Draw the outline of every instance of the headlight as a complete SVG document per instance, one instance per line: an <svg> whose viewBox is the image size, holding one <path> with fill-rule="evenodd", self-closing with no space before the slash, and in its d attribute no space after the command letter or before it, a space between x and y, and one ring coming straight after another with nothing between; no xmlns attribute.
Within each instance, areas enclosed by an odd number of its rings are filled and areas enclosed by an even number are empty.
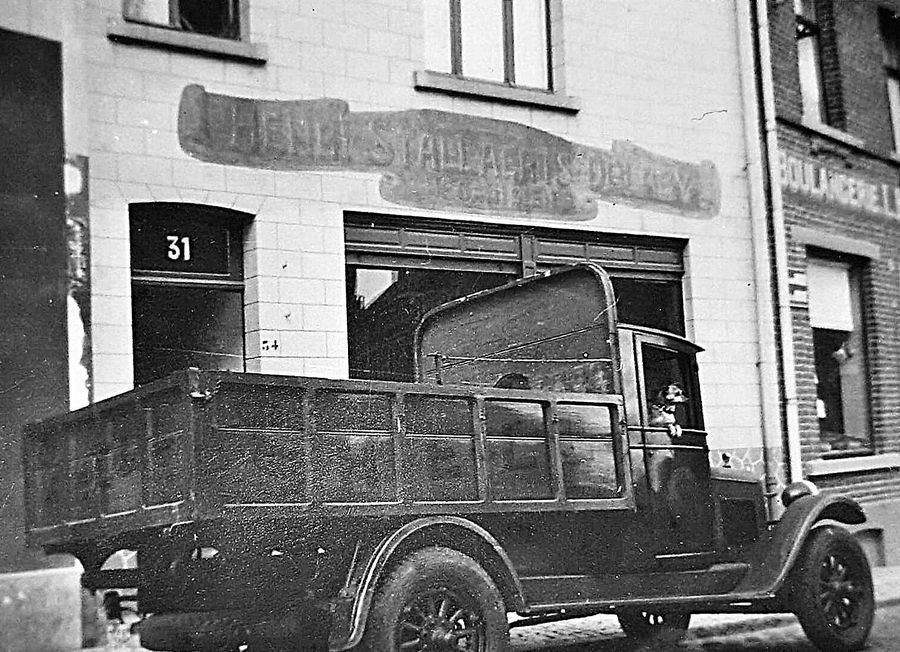
<svg viewBox="0 0 900 652"><path fill-rule="evenodd" d="M800 498L809 495L819 495L819 490L815 484L807 480L802 480L789 484L783 491L781 495L782 502L785 508Z"/></svg>

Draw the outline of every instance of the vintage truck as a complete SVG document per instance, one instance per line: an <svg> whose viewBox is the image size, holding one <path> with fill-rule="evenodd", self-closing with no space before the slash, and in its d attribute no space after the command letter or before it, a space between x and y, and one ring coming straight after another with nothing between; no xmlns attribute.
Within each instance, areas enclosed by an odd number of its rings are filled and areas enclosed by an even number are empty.
<svg viewBox="0 0 900 652"><path fill-rule="evenodd" d="M824 651L855 650L865 645L875 608L870 569L862 549L842 524L864 522L863 510L849 498L820 494L808 483L791 484L782 494L784 515L772 522L759 478L728 468L711 467L701 409L695 345L673 334L618 323L609 276L597 266L584 264L539 275L446 304L425 315L416 336L417 383L372 382L187 370L78 411L28 426L24 434L28 539L50 553L70 553L82 561L85 587L135 592L143 645L153 650L318 649L497 651L507 648L509 626L601 613L615 614L627 635L640 638L687 629L692 612L794 612L811 640ZM135 553L129 568L110 568L123 551ZM660 406L657 388L668 388L679 397Z"/></svg>

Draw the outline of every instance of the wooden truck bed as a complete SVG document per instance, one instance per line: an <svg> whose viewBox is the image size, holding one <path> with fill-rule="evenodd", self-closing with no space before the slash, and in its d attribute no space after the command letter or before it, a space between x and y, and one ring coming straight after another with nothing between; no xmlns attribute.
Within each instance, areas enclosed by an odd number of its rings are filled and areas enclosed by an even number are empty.
<svg viewBox="0 0 900 652"><path fill-rule="evenodd" d="M70 414L27 427L25 465L27 528L30 543L65 550L76 542L111 538L145 529L226 518L379 516L448 513L628 508L631 496L618 494L621 469L616 470L614 449L625 446L619 427L623 399L612 394L558 393L493 388L307 378L189 370ZM600 417L604 438L559 442L559 453L548 454L554 440L542 410L557 406L568 421ZM600 488L576 502L565 500L561 470L566 469L566 485L583 482Z"/></svg>

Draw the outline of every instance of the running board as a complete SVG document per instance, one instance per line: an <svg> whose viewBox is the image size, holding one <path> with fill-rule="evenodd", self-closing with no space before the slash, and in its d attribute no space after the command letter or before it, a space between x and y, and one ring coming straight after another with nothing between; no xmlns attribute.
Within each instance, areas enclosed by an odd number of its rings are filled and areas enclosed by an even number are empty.
<svg viewBox="0 0 900 652"><path fill-rule="evenodd" d="M638 604L665 602L700 601L730 602L732 597L747 598L729 594L746 575L750 565L744 563L722 563L702 570L669 572L566 576L546 576L521 578L529 613L556 609L603 609L631 603ZM761 595L756 597L761 598L770 597Z"/></svg>

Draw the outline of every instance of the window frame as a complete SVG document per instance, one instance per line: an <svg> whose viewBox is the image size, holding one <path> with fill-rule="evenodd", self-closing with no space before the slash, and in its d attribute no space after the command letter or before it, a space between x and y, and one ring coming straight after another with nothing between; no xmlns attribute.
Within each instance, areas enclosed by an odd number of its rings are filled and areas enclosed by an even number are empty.
<svg viewBox="0 0 900 652"><path fill-rule="evenodd" d="M251 42L249 0L232 0L237 11L239 38L232 39L183 30L176 27L146 22L130 18L126 15L125 6L126 0L119 2L119 16L109 19L107 27L107 36L109 40L119 43L158 47L167 50L236 61L253 65L262 65L267 62L268 54L267 49L264 45Z"/></svg>
<svg viewBox="0 0 900 652"><path fill-rule="evenodd" d="M821 29L816 11L815 0L794 0L795 38L798 44L797 53L803 119L814 123L828 125L826 94L822 57L821 36ZM799 44L803 39L812 39L812 61L808 64L815 69L815 88L810 88L803 73L803 66ZM815 106L811 106L811 98L814 94L816 98ZM804 11L808 8L809 12Z"/></svg>
<svg viewBox="0 0 900 652"><path fill-rule="evenodd" d="M243 236L252 216L228 209L196 204L164 202L138 202L129 205L129 267L130 273L129 286L133 294L135 287L162 290L166 288L209 290L239 294L241 310L241 367L245 372L247 363L246 292L244 277ZM192 218L198 223L221 225L228 234L227 259L227 273L155 270L136 267L134 261L134 221L141 219L162 219L163 216L181 218L188 224ZM136 323L132 319L132 369L137 370L136 343L134 336Z"/></svg>
<svg viewBox="0 0 900 652"><path fill-rule="evenodd" d="M564 94L564 74L557 62L564 58L558 51L563 45L558 32L561 24L562 0L543 0L547 83L546 88L516 84L514 70L514 47L513 22L510 9L503 13L509 17L503 32L504 44L504 81L488 80L467 76L462 69L462 49L460 12L453 10L451 3L459 6L459 0L447 0L449 9L447 19L455 24L443 25L442 30L433 32L440 38L446 39L448 63L429 70L429 63L425 63L426 68L414 71L414 89L423 92L434 92L477 99L530 107L572 115L581 111L581 100L577 97ZM505 69L512 56L512 75ZM510 6L514 4L511 0L496 0ZM506 45L506 40L512 40L511 48ZM432 32L426 30L426 40Z"/></svg>
<svg viewBox="0 0 900 652"><path fill-rule="evenodd" d="M208 37L235 41L244 40L249 34L245 34L244 25L247 10L247 0L222 0L226 5L228 11L232 16L232 20L236 22L237 29L235 36L229 36L215 35L184 28L181 24L183 17L180 7L181 0L167 0L169 21L165 24L154 22L140 17L129 11L129 0L122 0L122 17L126 22L133 23L171 30L178 32L203 35Z"/></svg>
<svg viewBox="0 0 900 652"><path fill-rule="evenodd" d="M900 13L881 7L879 11L879 27L883 51L883 66L885 77L885 90L887 98L890 123L893 143L892 149L895 153L900 152Z"/></svg>
<svg viewBox="0 0 900 652"><path fill-rule="evenodd" d="M515 77L515 45L513 0L497 0L501 5L502 24L503 82L492 82L514 87L550 92L554 92L552 33L550 0L541 0L543 8L545 25L544 40L545 59L547 82L545 87L517 84ZM465 55L462 45L462 19L461 0L449 0L450 6L450 74L467 79L464 69Z"/></svg>
<svg viewBox="0 0 900 652"><path fill-rule="evenodd" d="M873 420L874 413L871 371L871 348L868 336L866 307L868 290L866 276L869 260L859 257L815 247L806 247L806 262L807 268L814 264L826 266L842 267L847 270L850 287L851 311L855 311L854 322L858 322L858 338L862 380L859 385L862 395L863 406L865 413L860 419L865 422L865 432L852 433L840 432L844 439L858 439L849 435L864 435L866 443L855 447L841 448L833 448L829 439L823 437L821 418L817 418L815 438L823 446L829 447L820 454L820 459L830 459L874 455L877 451L877 440ZM810 322L809 327L811 351L810 355L814 370L818 366L815 351L815 330L830 330L816 328ZM841 409L843 415L846 411L846 399L841 395ZM818 383L816 383L814 390L817 409L819 400Z"/></svg>
<svg viewBox="0 0 900 652"><path fill-rule="evenodd" d="M602 265L610 275L615 287L618 279L672 285L679 303L672 317L679 320L679 328L666 331L683 336L685 327L684 298L684 241L674 238L604 234L594 232L511 225L419 219L414 225L404 218L366 213L344 212L345 269L358 268L391 270L400 269L507 274L512 281L565 265L591 261ZM348 326L348 344L354 335ZM369 378L362 374L352 378Z"/></svg>

